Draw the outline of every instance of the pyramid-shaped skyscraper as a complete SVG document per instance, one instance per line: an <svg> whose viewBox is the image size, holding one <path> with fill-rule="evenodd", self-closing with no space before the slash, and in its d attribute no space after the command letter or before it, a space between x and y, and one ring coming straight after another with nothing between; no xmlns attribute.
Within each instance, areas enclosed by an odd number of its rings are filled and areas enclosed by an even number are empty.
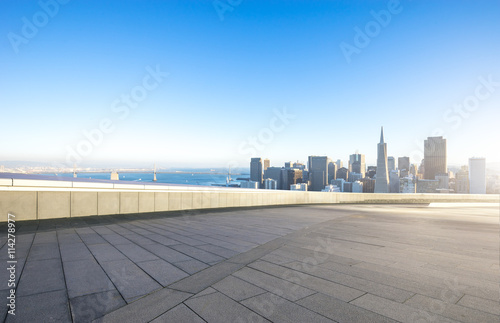
<svg viewBox="0 0 500 323"><path fill-rule="evenodd" d="M389 193L389 177L388 172L387 149L387 145L384 141L383 126L381 129L380 143L378 145L377 168L376 173L376 179L375 184L374 193Z"/></svg>

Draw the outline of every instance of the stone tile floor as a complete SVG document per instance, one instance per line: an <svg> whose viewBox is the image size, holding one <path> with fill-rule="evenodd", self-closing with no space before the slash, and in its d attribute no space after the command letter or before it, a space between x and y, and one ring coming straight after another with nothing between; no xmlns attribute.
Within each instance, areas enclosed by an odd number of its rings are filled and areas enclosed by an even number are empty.
<svg viewBox="0 0 500 323"><path fill-rule="evenodd" d="M7 307L2 307L1 318L9 322L88 322L94 320L101 322L384 322L500 322L499 207L430 207L423 205L332 205L222 210L147 215L109 216L22 222L17 223L16 244L17 267L16 316L7 315ZM7 263L6 224L0 226L0 261ZM6 301L8 270L0 271L0 294Z"/></svg>

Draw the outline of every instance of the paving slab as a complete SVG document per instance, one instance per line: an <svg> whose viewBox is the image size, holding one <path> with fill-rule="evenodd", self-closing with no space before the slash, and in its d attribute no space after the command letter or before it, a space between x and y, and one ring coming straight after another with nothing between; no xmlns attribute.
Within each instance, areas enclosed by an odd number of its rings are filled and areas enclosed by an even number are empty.
<svg viewBox="0 0 500 323"><path fill-rule="evenodd" d="M291 301L295 301L304 297L314 294L315 291L301 286L288 281L251 268L246 267L234 273L233 275L245 281L255 285L272 293L287 299Z"/></svg>
<svg viewBox="0 0 500 323"><path fill-rule="evenodd" d="M18 297L16 301L16 306L17 308L15 316L9 315L8 314L6 322L70 322L71 318L69 306L69 302L66 293L64 290L48 292L22 297Z"/></svg>
<svg viewBox="0 0 500 323"><path fill-rule="evenodd" d="M297 301L296 303L314 312L318 313L335 321L340 323L359 322L366 322L395 323L396 321L384 316L377 314L373 312L324 294L317 293Z"/></svg>
<svg viewBox="0 0 500 323"><path fill-rule="evenodd" d="M52 291L65 290L66 288L62 267L60 259L47 259L49 260L27 261L26 264L18 283L17 293L18 297L49 292Z"/></svg>
<svg viewBox="0 0 500 323"><path fill-rule="evenodd" d="M204 323L205 321L199 316L184 304L181 304L163 314L152 321L152 323L170 323L174 322L179 323Z"/></svg>
<svg viewBox="0 0 500 323"><path fill-rule="evenodd" d="M123 299L118 291L112 290L78 297L70 299L71 311L72 317L74 322L91 322L91 321L126 305L126 303Z"/></svg>
<svg viewBox="0 0 500 323"><path fill-rule="evenodd" d="M89 260L83 260L67 262L64 262L63 265L66 283L67 291L70 298L107 291L113 290L114 286L104 271L94 259Z"/></svg>
<svg viewBox="0 0 500 323"><path fill-rule="evenodd" d="M208 323L212 322L216 323L221 322L238 322L242 321L259 322L269 322L258 314L241 305L235 301L219 292L217 292L187 300L185 304Z"/></svg>
<svg viewBox="0 0 500 323"><path fill-rule="evenodd" d="M335 321L329 319L322 315L314 312L308 309L271 293L267 293L257 296L256 296L242 302L242 304L268 319L272 322L291 322L301 323L306 322L331 323Z"/></svg>
<svg viewBox="0 0 500 323"><path fill-rule="evenodd" d="M143 296L163 287L143 271L135 264L129 260L116 260L118 261L106 262L101 264L103 268L125 300L129 302L133 301L142 296Z"/></svg>
<svg viewBox="0 0 500 323"><path fill-rule="evenodd" d="M211 286L215 289L236 301L241 301L246 299L252 297L262 294L266 292L265 290L242 280L233 276L227 276L227 277Z"/></svg>
<svg viewBox="0 0 500 323"><path fill-rule="evenodd" d="M218 322L225 319L288 321L314 321L319 320L385 322L441 321L450 322L494 321L498 319L500 292L497 278L500 274L498 251L498 208L432 208L408 205L367 205L353 204L247 209L214 210L198 213L179 212L150 214L135 214L21 222L17 225L18 287L19 306L27 306L41 313L40 320L44 321L44 307L53 308L60 320L125 322L172 321L184 316L193 321L204 319ZM6 244L0 248L0 260L7 260ZM5 230L0 230L0 242L6 242ZM220 313L220 308L230 308L229 314Z"/></svg>
<svg viewBox="0 0 500 323"><path fill-rule="evenodd" d="M160 316L181 303L192 295L188 293L178 291L167 288L165 288L158 291L136 301L126 306L120 308L97 319L93 322L100 322L104 323L108 322L112 323L119 322L148 322Z"/></svg>
<svg viewBox="0 0 500 323"><path fill-rule="evenodd" d="M161 259L155 259L157 260L146 261L137 263L138 266L163 286L165 287L190 275L171 264Z"/></svg>

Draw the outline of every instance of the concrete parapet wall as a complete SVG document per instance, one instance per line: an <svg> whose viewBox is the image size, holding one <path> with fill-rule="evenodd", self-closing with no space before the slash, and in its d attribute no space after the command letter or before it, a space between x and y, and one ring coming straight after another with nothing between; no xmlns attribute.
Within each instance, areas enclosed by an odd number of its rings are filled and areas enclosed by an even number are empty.
<svg viewBox="0 0 500 323"><path fill-rule="evenodd" d="M12 180L0 182L0 222L7 221L7 213L12 213L16 216L16 220L31 220L101 215L142 213L216 208L308 204L359 203L433 203L438 202L499 203L499 195L424 194L388 194L342 193L287 191L214 188L197 190L180 188L158 189L169 186L164 185L156 186L154 190L143 184L137 186L125 184L118 187L102 186L96 187L89 183L70 185L65 182L60 186L52 188L46 185L56 185L56 183L45 183L31 187L24 186L20 187L12 186ZM61 185L61 180L56 182Z"/></svg>

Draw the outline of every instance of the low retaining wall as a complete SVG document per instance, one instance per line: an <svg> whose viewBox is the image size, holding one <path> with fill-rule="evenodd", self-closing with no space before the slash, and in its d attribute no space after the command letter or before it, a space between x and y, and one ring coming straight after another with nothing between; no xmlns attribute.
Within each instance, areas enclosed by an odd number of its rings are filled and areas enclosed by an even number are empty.
<svg viewBox="0 0 500 323"><path fill-rule="evenodd" d="M310 192L294 191L258 190L215 188L204 190L189 187L179 187L164 189L164 186L132 185L119 188L78 188L61 185L57 187L42 185L37 187L5 185L0 184L0 222L7 222L7 213L13 213L18 221L101 215L141 213L233 207L242 207L282 205L346 203L421 203L444 202L464 202L499 203L499 195L422 194L385 194L351 193Z"/></svg>

